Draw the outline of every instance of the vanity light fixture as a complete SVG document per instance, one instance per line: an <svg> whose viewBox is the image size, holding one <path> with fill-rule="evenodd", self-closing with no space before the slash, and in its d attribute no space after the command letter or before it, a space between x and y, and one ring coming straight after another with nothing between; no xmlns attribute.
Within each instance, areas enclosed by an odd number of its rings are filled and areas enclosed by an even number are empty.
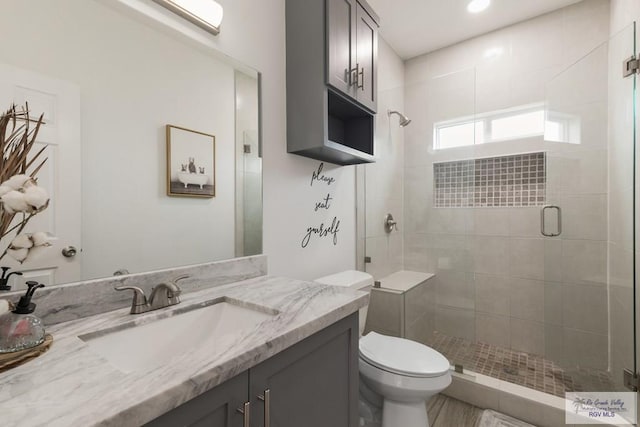
<svg viewBox="0 0 640 427"><path fill-rule="evenodd" d="M473 13L478 13L482 11L483 11L489 7L491 0L473 0L468 4L467 8L468 12Z"/></svg>
<svg viewBox="0 0 640 427"><path fill-rule="evenodd" d="M166 8L208 32L218 36L220 30L220 26L223 16L223 9L221 5L214 0L152 0L156 3Z"/></svg>

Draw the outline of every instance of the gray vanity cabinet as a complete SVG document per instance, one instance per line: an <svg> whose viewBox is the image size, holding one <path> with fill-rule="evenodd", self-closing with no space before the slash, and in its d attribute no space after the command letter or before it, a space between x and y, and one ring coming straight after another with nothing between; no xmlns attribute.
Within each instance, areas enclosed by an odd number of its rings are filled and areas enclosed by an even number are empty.
<svg viewBox="0 0 640 427"><path fill-rule="evenodd" d="M248 371L235 377L191 400L145 425L145 427L243 427L243 415L237 412L237 408L242 408L247 398L247 385L249 378Z"/></svg>
<svg viewBox="0 0 640 427"><path fill-rule="evenodd" d="M377 16L364 0L286 0L287 121L287 152L342 165L374 162L374 137L377 90Z"/></svg>
<svg viewBox="0 0 640 427"><path fill-rule="evenodd" d="M327 83L375 113L377 109L377 72L376 68L377 54L377 33L378 25L372 16L377 17L372 10L364 1L352 0L326 0L327 30Z"/></svg>
<svg viewBox="0 0 640 427"><path fill-rule="evenodd" d="M238 412L248 401L250 409L249 427L358 427L358 314L355 313L283 351L250 369L149 423L149 427L203 426L212 427L246 427L243 414Z"/></svg>
<svg viewBox="0 0 640 427"><path fill-rule="evenodd" d="M250 389L252 413L252 419L257 422L251 426L264 427L358 427L357 401L358 397L358 320L357 316L352 316L310 337L298 344L250 370ZM264 398L266 394L270 395L268 401Z"/></svg>

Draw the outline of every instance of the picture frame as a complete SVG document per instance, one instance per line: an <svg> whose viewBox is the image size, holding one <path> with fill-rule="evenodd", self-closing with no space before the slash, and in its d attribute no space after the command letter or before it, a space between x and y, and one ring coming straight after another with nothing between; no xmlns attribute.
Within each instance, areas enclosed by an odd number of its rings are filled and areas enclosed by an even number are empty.
<svg viewBox="0 0 640 427"><path fill-rule="evenodd" d="M210 134L172 125L166 125L167 175L167 196L211 198L215 197L215 136Z"/></svg>

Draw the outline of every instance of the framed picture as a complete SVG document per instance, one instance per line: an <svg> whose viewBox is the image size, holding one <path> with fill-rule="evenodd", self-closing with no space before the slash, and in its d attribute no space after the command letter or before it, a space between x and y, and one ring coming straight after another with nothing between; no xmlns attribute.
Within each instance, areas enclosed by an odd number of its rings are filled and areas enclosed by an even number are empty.
<svg viewBox="0 0 640 427"><path fill-rule="evenodd" d="M166 125L167 149L167 196L204 197L210 198L215 196L215 136L208 134L176 126Z"/></svg>

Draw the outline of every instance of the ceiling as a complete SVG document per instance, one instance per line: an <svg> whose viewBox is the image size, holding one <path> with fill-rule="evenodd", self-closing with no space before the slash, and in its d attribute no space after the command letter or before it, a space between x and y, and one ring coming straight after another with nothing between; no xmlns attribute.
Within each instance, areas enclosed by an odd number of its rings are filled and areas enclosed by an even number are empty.
<svg viewBox="0 0 640 427"><path fill-rule="evenodd" d="M521 21L526 20L580 1L582 0L492 0L489 8L482 12L475 14L467 13L466 6L470 0L367 0L381 19L380 34L403 59L408 59Z"/></svg>

